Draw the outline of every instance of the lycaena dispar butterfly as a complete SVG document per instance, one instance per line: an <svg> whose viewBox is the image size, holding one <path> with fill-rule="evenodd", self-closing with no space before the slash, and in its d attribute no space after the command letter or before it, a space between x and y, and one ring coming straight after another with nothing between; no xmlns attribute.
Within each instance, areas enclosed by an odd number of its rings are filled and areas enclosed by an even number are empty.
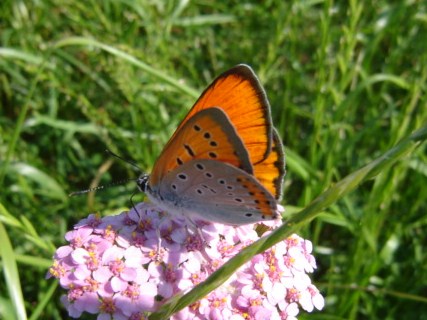
<svg viewBox="0 0 427 320"><path fill-rule="evenodd" d="M209 221L232 225L241 225L280 218L277 203L280 199L284 172L284 156L280 139L272 124L269 104L265 92L253 70L248 65L239 65L222 74L205 90L185 118L180 124L158 158L150 175L144 174L138 178L137 183L140 190L146 193L149 199L166 212Z"/></svg>

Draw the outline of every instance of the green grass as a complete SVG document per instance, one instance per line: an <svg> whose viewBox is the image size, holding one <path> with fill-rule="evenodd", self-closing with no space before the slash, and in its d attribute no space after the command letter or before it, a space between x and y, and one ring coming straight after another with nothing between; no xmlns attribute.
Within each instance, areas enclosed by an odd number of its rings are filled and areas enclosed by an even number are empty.
<svg viewBox="0 0 427 320"><path fill-rule="evenodd" d="M312 277L328 301L323 312L299 315L301 319L427 319L427 230L427 161L426 142L427 107L427 5L424 1L376 2L278 1L221 3L176 1L160 3L148 1L21 1L3 0L0 5L0 238L0 318L57 319L67 317L58 300L63 291L52 281L44 278L54 250L65 243L64 234L80 219L97 210L104 215L117 213L130 205L129 198L136 186L132 183L87 196L68 198L68 192L139 175L139 171L104 154L106 147L127 159L134 159L143 170L149 171L161 149L199 94L216 75L238 63L249 63L258 74L269 96L275 125L283 138L287 154L284 203L293 223L276 238L295 230L302 236L313 241L319 268ZM404 140L419 128L424 128L409 140Z"/></svg>

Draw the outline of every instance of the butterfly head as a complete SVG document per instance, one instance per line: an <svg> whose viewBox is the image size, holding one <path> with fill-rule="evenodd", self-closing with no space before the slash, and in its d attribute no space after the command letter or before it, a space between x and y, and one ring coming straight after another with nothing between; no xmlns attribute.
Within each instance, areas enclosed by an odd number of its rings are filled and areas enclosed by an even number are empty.
<svg viewBox="0 0 427 320"><path fill-rule="evenodd" d="M149 175L144 173L145 174L141 174L136 181L136 183L140 191L146 193L148 187Z"/></svg>

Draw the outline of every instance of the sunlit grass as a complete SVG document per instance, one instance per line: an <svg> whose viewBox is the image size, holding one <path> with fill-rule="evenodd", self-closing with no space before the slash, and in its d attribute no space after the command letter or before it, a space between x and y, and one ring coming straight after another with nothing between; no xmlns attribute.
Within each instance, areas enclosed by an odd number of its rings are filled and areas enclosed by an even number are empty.
<svg viewBox="0 0 427 320"><path fill-rule="evenodd" d="M0 318L13 319L12 312L43 319L67 317L59 302L60 289L53 291L52 281L44 278L54 247L64 245L63 235L78 220L97 210L104 214L115 214L130 205L129 197L136 187L131 184L109 189L92 197L66 197L72 191L86 188L94 181L102 184L139 175L139 171L123 162L112 161L104 152L106 148L138 163L142 170L149 171L162 147L205 86L219 73L238 63L249 63L258 74L269 96L275 123L283 139L287 153L284 204L290 214L301 211L320 194L350 174L374 161L427 122L427 43L427 8L423 1L334 3L330 1L274 1L259 3L222 3L102 1L98 2L59 1L21 2L6 0L0 4L0 180L3 184L0 200L1 245ZM427 154L425 143L406 149L392 165L381 166L380 171L343 198L328 205L310 224L306 221L298 227L298 233L314 242L319 268L313 277L328 301L325 310L309 317L350 319L371 318L395 318L420 319L426 306L427 256L425 252L427 180ZM7 238L11 246L3 246Z"/></svg>

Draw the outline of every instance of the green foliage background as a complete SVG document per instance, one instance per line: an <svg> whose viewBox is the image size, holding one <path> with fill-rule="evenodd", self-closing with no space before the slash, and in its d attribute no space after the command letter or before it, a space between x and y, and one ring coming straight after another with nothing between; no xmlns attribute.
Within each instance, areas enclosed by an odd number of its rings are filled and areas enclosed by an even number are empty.
<svg viewBox="0 0 427 320"><path fill-rule="evenodd" d="M330 186L380 156L413 131L427 124L427 3L423 1L253 1L210 2L206 1L60 1L56 0L22 1L3 0L0 4L0 222L0 319L23 318L60 319L67 317L58 300L62 292L53 280L44 280L54 249L64 243L63 235L79 220L95 210L105 215L118 213L130 205L129 198L136 186L131 183L93 195L68 198L68 192L125 178L135 178L140 173L125 163L116 161L103 152L107 148L128 159L134 159L143 170L149 171L162 147L199 94L216 75L240 62L250 64L259 76L270 99L274 121L284 141L288 164L285 185L284 204L289 215L299 211ZM362 184L353 192L328 207L297 232L313 241L318 265L314 280L326 298L327 304L322 313L301 314L299 318L340 319L427 319L427 204L427 152L425 143L412 147L392 165L382 166L379 175Z"/></svg>

